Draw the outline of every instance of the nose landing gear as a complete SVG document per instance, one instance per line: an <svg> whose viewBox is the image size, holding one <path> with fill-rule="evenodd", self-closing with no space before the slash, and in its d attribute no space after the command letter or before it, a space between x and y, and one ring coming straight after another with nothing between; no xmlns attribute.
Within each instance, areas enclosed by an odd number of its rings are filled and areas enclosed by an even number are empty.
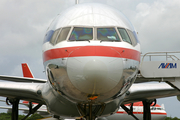
<svg viewBox="0 0 180 120"><path fill-rule="evenodd" d="M87 120L95 120L97 116L100 116L103 112L105 108L105 105L104 104L98 105L94 105L91 103L87 103L89 104L78 104L78 107L79 111L83 117Z"/></svg>

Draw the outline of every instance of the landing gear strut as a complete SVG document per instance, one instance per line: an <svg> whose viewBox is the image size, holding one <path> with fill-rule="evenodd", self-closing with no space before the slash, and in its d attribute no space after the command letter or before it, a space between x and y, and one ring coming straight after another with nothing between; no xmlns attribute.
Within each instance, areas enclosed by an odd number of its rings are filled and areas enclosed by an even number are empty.
<svg viewBox="0 0 180 120"><path fill-rule="evenodd" d="M19 99L13 99L12 103L11 101L12 105L12 116L11 120L18 120L18 113L19 103Z"/></svg>
<svg viewBox="0 0 180 120"><path fill-rule="evenodd" d="M39 104L33 108L32 107L32 102L29 102L29 113L21 120L24 120L30 116L30 115L35 113L42 105L43 104Z"/></svg>
<svg viewBox="0 0 180 120"><path fill-rule="evenodd" d="M151 113L150 106L152 102L147 102L146 100L144 101L143 102L143 112L144 110L143 115L143 120L151 120Z"/></svg>
<svg viewBox="0 0 180 120"><path fill-rule="evenodd" d="M19 113L18 115L19 111L18 113L19 107L19 101L21 100L17 99L12 99L6 98L6 104L8 105L12 105L12 111L11 120L18 120L18 119ZM33 108L32 107L32 102L29 102L29 111L28 115L27 115L21 120L24 120L30 115L35 113L42 105L43 104L39 104Z"/></svg>
<svg viewBox="0 0 180 120"><path fill-rule="evenodd" d="M6 104L8 105L12 105L12 109L11 120L18 120L18 113L19 103L19 99L12 99L6 98Z"/></svg>
<svg viewBox="0 0 180 120"><path fill-rule="evenodd" d="M143 120L151 120L151 112L150 107L152 103L152 101L149 101L145 100L141 102L143 102L143 112L144 110L143 115ZM154 101L154 105L153 106L157 105L156 104L156 98Z"/></svg>
<svg viewBox="0 0 180 120"><path fill-rule="evenodd" d="M85 119L86 117L86 120L95 120L96 119L97 115L101 115L103 112L105 108L105 105L104 104L98 105L94 105L91 103L87 103L89 104L78 104L78 106L77 106L81 114Z"/></svg>
<svg viewBox="0 0 180 120"><path fill-rule="evenodd" d="M134 119L135 117L135 120L139 120L133 113L133 103L132 103L130 108L129 110L126 106L122 105L120 106L129 114L127 115L131 115Z"/></svg>

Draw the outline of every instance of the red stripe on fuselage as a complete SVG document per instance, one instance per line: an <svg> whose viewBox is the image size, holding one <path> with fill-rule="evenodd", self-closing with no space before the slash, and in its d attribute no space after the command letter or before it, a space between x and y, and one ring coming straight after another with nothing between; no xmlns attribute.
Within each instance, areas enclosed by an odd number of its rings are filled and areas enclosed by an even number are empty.
<svg viewBox="0 0 180 120"><path fill-rule="evenodd" d="M140 52L132 49L117 47L98 46L97 46L79 46L75 47L71 47L61 48L52 49L48 50L43 53L43 58L44 62L48 61L49 60L61 58L72 57L77 57L90 56L94 56L111 57L118 57L130 59L138 61L140 61ZM75 50L77 51L75 52L72 51L76 51ZM72 52L74 53L72 54L71 54ZM111 52L114 51L116 52Z"/></svg>
<svg viewBox="0 0 180 120"><path fill-rule="evenodd" d="M167 115L167 113L154 112L151 112L151 114L158 115ZM126 112L122 111L123 112L119 111L115 113L120 114L128 114ZM133 114L143 114L143 112L133 112Z"/></svg>

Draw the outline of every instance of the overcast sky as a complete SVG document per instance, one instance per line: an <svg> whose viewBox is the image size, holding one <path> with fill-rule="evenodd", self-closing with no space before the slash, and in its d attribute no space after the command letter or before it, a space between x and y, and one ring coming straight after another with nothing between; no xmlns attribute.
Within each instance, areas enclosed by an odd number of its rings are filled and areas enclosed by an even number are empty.
<svg viewBox="0 0 180 120"><path fill-rule="evenodd" d="M5 75L9 75L22 76L22 73L20 64L24 62L28 63L33 73L36 78L47 78L43 72L44 71L42 61L42 43L47 28L54 17L63 10L75 4L75 0L22 0L1 0L0 3L0 68L0 74ZM137 30L141 44L142 52L143 53L155 51L180 51L180 0L79 0L80 3L89 2L98 2L110 5L116 8L125 14L129 19ZM176 116L180 118L180 103L175 97L171 97L158 100L158 104L164 103L167 112L169 116L175 117Z"/></svg>

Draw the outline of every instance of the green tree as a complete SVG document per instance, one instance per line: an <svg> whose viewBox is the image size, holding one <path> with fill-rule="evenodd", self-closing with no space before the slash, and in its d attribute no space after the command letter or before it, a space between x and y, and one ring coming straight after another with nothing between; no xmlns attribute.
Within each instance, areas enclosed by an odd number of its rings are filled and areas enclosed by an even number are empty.
<svg viewBox="0 0 180 120"><path fill-rule="evenodd" d="M40 115L38 114L34 114L30 116L27 120L34 120L44 118Z"/></svg>
<svg viewBox="0 0 180 120"><path fill-rule="evenodd" d="M11 120L11 113L0 113L0 120ZM32 115L25 120L34 120L44 118L40 115L38 114L34 114ZM25 116L26 115L19 115L19 120L22 120Z"/></svg>
<svg viewBox="0 0 180 120"><path fill-rule="evenodd" d="M164 120L180 120L179 118L175 117L176 118L168 117Z"/></svg>

